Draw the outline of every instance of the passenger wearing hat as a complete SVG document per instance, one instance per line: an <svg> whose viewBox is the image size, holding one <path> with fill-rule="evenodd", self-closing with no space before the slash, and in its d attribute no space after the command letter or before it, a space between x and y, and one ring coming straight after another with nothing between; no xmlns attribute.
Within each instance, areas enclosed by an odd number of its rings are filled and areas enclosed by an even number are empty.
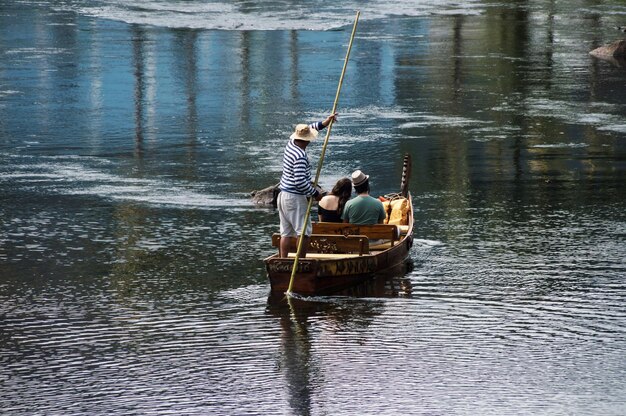
<svg viewBox="0 0 626 416"><path fill-rule="evenodd" d="M290 251L295 251L298 237L305 227L304 221L308 207L307 197L312 197L319 201L322 196L318 190L314 188L311 179L311 167L306 150L308 144L316 138L319 131L326 127L337 118L337 112L328 116L325 120L310 124L298 124L287 145L284 152L282 174L279 186L280 192L277 199L277 205L279 213L281 241L280 239L279 253L281 257L287 257ZM311 235L312 230L310 218L306 225L305 238ZM301 254L306 256L306 241Z"/></svg>
<svg viewBox="0 0 626 416"><path fill-rule="evenodd" d="M361 170L357 170L352 173L351 179L357 196L346 203L342 216L343 222L361 225L370 225L384 222L386 215L382 202L379 200L370 196L369 175L365 175Z"/></svg>

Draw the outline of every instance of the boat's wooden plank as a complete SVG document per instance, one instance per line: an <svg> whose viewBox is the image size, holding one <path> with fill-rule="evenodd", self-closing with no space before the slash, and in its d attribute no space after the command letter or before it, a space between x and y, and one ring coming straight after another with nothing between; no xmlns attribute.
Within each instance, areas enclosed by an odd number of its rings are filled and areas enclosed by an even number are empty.
<svg viewBox="0 0 626 416"><path fill-rule="evenodd" d="M361 255L369 253L369 240L366 236L360 235L350 235L348 236L332 234L312 234L310 237L307 252L330 253L355 253ZM281 235L276 233L272 235L272 246L279 247Z"/></svg>
<svg viewBox="0 0 626 416"><path fill-rule="evenodd" d="M383 242L383 243L371 245L370 248L370 252L374 251L374 250L378 251L382 251L391 248L392 246L391 242Z"/></svg>
<svg viewBox="0 0 626 416"><path fill-rule="evenodd" d="M321 234L352 235L361 235L366 236L370 239L381 239L390 240L392 247L399 238L399 228L395 225L385 224L361 225L346 223L317 222L312 224L313 228L313 234Z"/></svg>
<svg viewBox="0 0 626 416"><path fill-rule="evenodd" d="M360 257L360 255L355 253L311 253L307 252L306 259L336 259L351 258ZM288 253L288 258L294 258L297 253Z"/></svg>

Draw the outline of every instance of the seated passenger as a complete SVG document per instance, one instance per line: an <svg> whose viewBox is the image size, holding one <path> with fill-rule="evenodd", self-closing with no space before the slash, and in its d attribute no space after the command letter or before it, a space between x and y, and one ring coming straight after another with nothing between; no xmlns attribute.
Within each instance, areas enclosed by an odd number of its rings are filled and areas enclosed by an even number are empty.
<svg viewBox="0 0 626 416"><path fill-rule="evenodd" d="M352 188L351 180L347 178L343 178L338 181L329 194L328 194L321 199L318 204L318 216L320 222L342 222L341 216L343 212L345 204L350 199Z"/></svg>
<svg viewBox="0 0 626 416"><path fill-rule="evenodd" d="M369 175L365 175L362 171L357 170L352 173L352 182L357 196L346 203L342 217L344 223L350 223L360 225L367 225L383 223L386 217L386 213L381 201L370 196Z"/></svg>

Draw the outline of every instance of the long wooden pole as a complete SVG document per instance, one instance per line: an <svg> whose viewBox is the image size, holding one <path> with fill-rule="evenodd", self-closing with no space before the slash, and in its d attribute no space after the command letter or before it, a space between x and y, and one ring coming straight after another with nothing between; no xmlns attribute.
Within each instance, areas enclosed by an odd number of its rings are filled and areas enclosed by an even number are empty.
<svg viewBox="0 0 626 416"><path fill-rule="evenodd" d="M312 206L313 199L312 196L309 200L308 206L298 244L288 288L286 295L291 295L293 283L297 271L299 258L303 245L304 237L306 229L306 224L308 223ZM331 114L335 114L349 58L360 14L360 11L357 11L348 47L339 81ZM332 118L327 128L326 135L318 164L314 182L314 187L317 187L322 166L334 120Z"/></svg>

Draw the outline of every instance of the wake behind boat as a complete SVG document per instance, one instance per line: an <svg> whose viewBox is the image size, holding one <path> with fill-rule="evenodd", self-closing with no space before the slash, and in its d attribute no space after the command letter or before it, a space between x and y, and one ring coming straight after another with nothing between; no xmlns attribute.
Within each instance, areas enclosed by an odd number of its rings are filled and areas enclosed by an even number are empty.
<svg viewBox="0 0 626 416"><path fill-rule="evenodd" d="M399 194L386 195L384 204L387 212L387 217L384 224L362 225L345 223L313 222L312 226L313 230L305 258L300 257L292 288L293 292L306 295L327 294L345 289L409 261L409 252L413 242L413 209L410 192L408 190L408 180L410 173L410 155L405 155L401 185ZM289 253L289 257L281 258L277 253L264 260L272 292L287 292L294 264L295 253ZM279 247L280 235L275 233L272 237L272 246Z"/></svg>

